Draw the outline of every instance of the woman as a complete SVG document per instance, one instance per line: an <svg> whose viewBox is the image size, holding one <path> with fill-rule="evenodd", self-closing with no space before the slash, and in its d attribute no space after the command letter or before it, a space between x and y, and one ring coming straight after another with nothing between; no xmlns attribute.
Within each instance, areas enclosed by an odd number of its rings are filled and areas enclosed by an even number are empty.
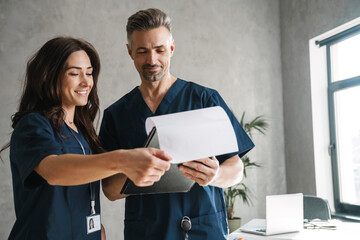
<svg viewBox="0 0 360 240"><path fill-rule="evenodd" d="M89 230L93 229L94 227L94 220L91 218L90 217L89 224Z"/></svg>
<svg viewBox="0 0 360 240"><path fill-rule="evenodd" d="M162 151L155 149L120 150L104 153L101 147L93 125L94 120L99 110L99 103L97 93L97 84L100 68L100 61L97 53L91 44L83 40L71 38L59 37L47 42L28 62L23 93L20 102L19 109L12 118L13 131L10 143L1 150L2 151L10 145L10 156L16 217L16 221L8 239L101 239L100 224L96 225L99 229L88 230L88 219L100 221L99 180L118 173L123 173L140 186L150 185L157 181L169 167L170 158Z"/></svg>

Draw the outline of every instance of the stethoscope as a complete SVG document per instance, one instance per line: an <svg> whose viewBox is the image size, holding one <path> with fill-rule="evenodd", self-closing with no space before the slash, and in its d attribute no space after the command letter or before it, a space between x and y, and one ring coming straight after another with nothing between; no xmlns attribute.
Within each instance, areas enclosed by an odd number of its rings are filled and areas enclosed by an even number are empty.
<svg viewBox="0 0 360 240"><path fill-rule="evenodd" d="M189 240L189 236L188 233L191 229L192 226L190 217L186 216L185 215L181 221L181 227L185 232L185 240Z"/></svg>
<svg viewBox="0 0 360 240"><path fill-rule="evenodd" d="M90 187L91 204L91 215L92 215L96 214L95 207L95 187L93 183L89 183ZM73 132L73 130L65 123L66 126L73 136L80 146L82 150L84 156L85 155L86 155L85 149L84 149L83 145Z"/></svg>

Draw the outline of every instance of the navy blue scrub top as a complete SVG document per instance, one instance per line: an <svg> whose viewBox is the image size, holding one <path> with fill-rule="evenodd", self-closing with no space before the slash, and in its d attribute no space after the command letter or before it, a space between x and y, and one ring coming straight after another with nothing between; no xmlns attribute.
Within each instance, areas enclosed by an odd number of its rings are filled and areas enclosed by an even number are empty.
<svg viewBox="0 0 360 240"><path fill-rule="evenodd" d="M78 134L65 125L61 129L61 136L52 126L47 118L42 115L35 113L31 113L22 117L16 126L11 138L10 153L10 157L13 185L13 189L16 217L16 221L10 234L9 239L14 239L41 240L45 239L58 240L70 239L83 240L100 240L102 235L100 231L87 235L87 230L86 216L90 215L91 206L90 205L91 198L89 184L74 186L51 186L38 174L34 170L41 160L50 155L59 155L67 153L79 154L83 154L81 147L70 131L74 133L84 147L86 154L90 154L90 148L80 131ZM99 191L100 187L99 181L93 183L95 191L96 201L96 212L100 213Z"/></svg>
<svg viewBox="0 0 360 240"><path fill-rule="evenodd" d="M126 198L125 215L125 239L167 239L171 240L184 239L185 233L180 226L181 220L185 215L191 218L192 227L189 233L189 239L225 239L228 233L223 189L211 186L201 187L196 183L189 192L185 193L155 194L130 196ZM145 121L148 117L214 106L222 106L230 118L238 140L239 152L216 157L220 163L237 154L242 156L255 146L254 145L217 91L181 79L177 79L166 94L154 114L149 109L137 87L105 110L100 132L100 138L106 150L127 149L142 147L146 139Z"/></svg>

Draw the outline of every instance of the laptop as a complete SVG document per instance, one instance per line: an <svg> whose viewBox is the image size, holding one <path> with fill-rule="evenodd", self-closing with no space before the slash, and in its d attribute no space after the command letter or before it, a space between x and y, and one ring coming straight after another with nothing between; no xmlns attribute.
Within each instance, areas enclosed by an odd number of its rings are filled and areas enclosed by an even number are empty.
<svg viewBox="0 0 360 240"><path fill-rule="evenodd" d="M266 219L253 219L241 227L240 230L244 232L257 234L262 235L270 235L301 231L299 230L303 229L303 193L298 193L296 194L292 194L276 195L266 196Z"/></svg>

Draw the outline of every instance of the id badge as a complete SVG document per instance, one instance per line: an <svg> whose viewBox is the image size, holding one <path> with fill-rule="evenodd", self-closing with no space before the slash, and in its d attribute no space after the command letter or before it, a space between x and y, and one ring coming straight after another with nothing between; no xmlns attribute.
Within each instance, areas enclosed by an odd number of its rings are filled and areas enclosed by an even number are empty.
<svg viewBox="0 0 360 240"><path fill-rule="evenodd" d="M90 234L97 231L101 230L101 223L100 214L94 214L96 215L91 215L86 217L87 234Z"/></svg>

